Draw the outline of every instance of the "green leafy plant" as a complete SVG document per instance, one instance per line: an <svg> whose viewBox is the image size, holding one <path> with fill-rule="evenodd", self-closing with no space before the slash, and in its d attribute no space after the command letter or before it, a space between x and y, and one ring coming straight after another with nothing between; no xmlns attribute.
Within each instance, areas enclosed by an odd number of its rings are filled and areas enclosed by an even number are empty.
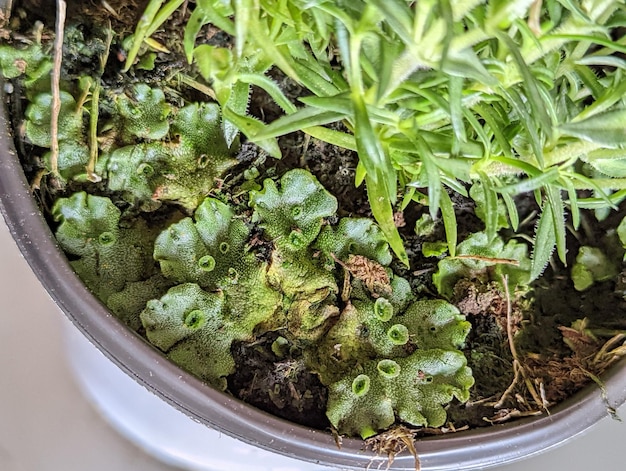
<svg viewBox="0 0 626 471"><path fill-rule="evenodd" d="M130 326L137 329L140 325L139 315L148 300L154 298L168 284L154 269L152 259L152 248L157 234L154 229L150 229L144 220L139 219L130 224L119 224L122 217L121 211L107 198L78 192L67 198L58 198L52 209L52 215L59 224L56 234L57 240L64 251L77 258L70 264L89 288Z"/></svg>
<svg viewBox="0 0 626 471"><path fill-rule="evenodd" d="M608 281L614 279L618 273L618 267L608 259L607 256L601 249L594 247L584 246L579 249L575 262L572 267L571 275L575 288L581 292L589 288L596 282Z"/></svg>
<svg viewBox="0 0 626 471"><path fill-rule="evenodd" d="M109 120L103 127L117 139L115 145L109 146L99 156L96 173L107 177L105 182L110 190L121 192L129 203L137 204L145 210L155 210L164 201L173 201L190 211L194 210L215 185L220 176L236 163L231 149L227 145L221 129L221 112L216 103L193 103L180 108L174 108L165 103L163 92L143 84L136 84L130 92L130 96L124 94L100 101L114 110ZM59 152L57 167L61 177L67 180L85 181L89 172L91 149L85 141L84 117L86 113L84 99L77 101L69 91L62 91L60 95L60 118L57 129ZM35 95L25 111L25 137L34 145L49 149L51 142L51 93L44 92ZM48 170L52 171L49 152L43 156Z"/></svg>
<svg viewBox="0 0 626 471"><path fill-rule="evenodd" d="M290 0L285 2L223 1L198 2L186 29L185 46L189 60L196 60L219 97L226 117L251 139L262 145L277 136L300 129L322 140L358 151L360 161L355 184L366 183L372 212L397 256L407 263L403 245L392 219L399 193L402 198L401 210L412 200L427 201L432 217L444 219L449 251L454 257L457 240L452 194L467 195L467 185L480 181L488 235L492 238L504 221L494 207L504 205L510 226L515 230L520 225L514 198L524 192L533 192L542 213L534 238L532 278L540 275L554 249L565 262L566 208L576 229L581 208L613 208L624 198L623 109L624 82L621 38L614 39L624 13L622 2L592 1L579 2L543 1L488 2L326 1ZM266 126L244 114L248 88L239 93L240 83L263 87L285 110L287 115ZM292 105L263 73L274 65L307 89L300 109ZM212 23L235 37L235 53L193 43L202 25ZM347 134L320 126L340 120L348 129ZM338 61L345 75L339 75L331 59ZM160 11L165 16L173 7L172 1ZM591 196L581 196L580 190L591 192Z"/></svg>
<svg viewBox="0 0 626 471"><path fill-rule="evenodd" d="M507 338L515 377L498 404L522 382L539 408L546 408L542 381L533 382L515 347L516 324L528 321L519 310L535 301L523 298L555 254L565 263L567 233L590 232L589 217L601 222L626 197L624 77L624 2L593 0L436 1L380 0L149 0L133 36L119 41L129 52L121 75L131 83L121 86L104 72L109 44L89 53L89 64L99 58L100 70L64 76L57 93L48 91L51 57L40 40L19 48L0 46L0 67L4 77L25 83L24 141L33 147L34 162L53 199L51 212L56 238L87 287L123 321L183 368L221 390L229 389L239 351L267 343L264 353L278 361L295 362L329 394L325 413L335 432L368 438L401 422L416 427L442 427L451 401L467 402L481 358L506 357L473 345L468 360L463 353L471 325L459 309L470 306L476 325L493 324L488 338ZM264 157L281 158L279 138L295 131L358 154L354 184L366 186L372 217L338 217L338 200L308 171L291 162L275 166ZM626 239L626 220L606 233L619 253L582 244L569 273L578 291L617 277ZM151 38L179 10L185 19L181 55L192 65L173 79L161 62L168 52ZM269 124L248 112L252 91L263 90L285 113ZM461 204L480 219L469 234L456 226ZM302 90L295 104L273 77L281 77ZM210 26L225 35L220 45L204 34ZM403 229L403 210L415 228ZM53 119L55 100L60 106L59 120ZM198 102L198 91L212 99ZM425 267L408 265L426 259Z"/></svg>
<svg viewBox="0 0 626 471"><path fill-rule="evenodd" d="M340 433L359 434L366 438L392 425L397 419L419 426L440 426L446 420L443 406L455 398L465 402L474 379L460 350L471 326L455 307L442 300L415 299L408 282L378 262L359 254L372 254L386 266L391 260L388 246L381 239L379 229L369 221L345 218L334 228L323 223L336 212L336 201L307 171L295 169L282 176L280 193L272 180L266 180L263 191L252 194L253 217L276 242L269 262L259 261L248 243L250 232L247 223L236 214L232 207L213 198L206 198L191 218L184 218L156 234L141 221L129 227L121 222L121 213L108 198L79 193L57 200L52 214L60 224L55 234L65 251L79 258L72 265L90 288L108 305L144 306L139 316L148 340L186 370L224 390L227 376L234 372L235 362L230 352L233 341L251 341L268 331L280 330L286 342L302 350L305 363L330 390L327 416ZM342 294L344 309L340 314L337 283L344 269L353 273L349 289ZM371 392L355 389L354 382L368 374L371 379ZM126 315L128 324L135 324L137 313L128 307ZM325 251L331 258L313 257L313 250ZM346 235L357 228L367 229L347 239ZM160 270L150 262L150 248ZM383 409L373 405L388 397ZM288 232L295 220L300 226ZM334 248L345 263L333 255ZM422 374L424 381L415 381Z"/></svg>

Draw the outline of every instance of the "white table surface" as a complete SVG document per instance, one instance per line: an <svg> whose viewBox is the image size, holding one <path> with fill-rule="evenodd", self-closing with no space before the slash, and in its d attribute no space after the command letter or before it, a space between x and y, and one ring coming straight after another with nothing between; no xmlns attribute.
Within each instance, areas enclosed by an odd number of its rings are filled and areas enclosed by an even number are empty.
<svg viewBox="0 0 626 471"><path fill-rule="evenodd" d="M159 462L126 440L104 421L82 395L75 383L65 360L61 332L65 317L48 296L32 273L13 242L2 217L0 217L0 471L173 471L177 469ZM620 471L626 469L624 450L626 446L626 424L606 418L584 435L558 448L521 462L499 467L494 471L587 471L591 470ZM246 471L234 462L232 471ZM626 407L620 409L622 416L626 417Z"/></svg>

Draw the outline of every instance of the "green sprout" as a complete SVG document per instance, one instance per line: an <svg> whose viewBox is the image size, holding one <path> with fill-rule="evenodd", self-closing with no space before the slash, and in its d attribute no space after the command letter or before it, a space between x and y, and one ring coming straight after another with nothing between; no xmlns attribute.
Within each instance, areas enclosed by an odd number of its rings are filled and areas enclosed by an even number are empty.
<svg viewBox="0 0 626 471"><path fill-rule="evenodd" d="M611 280L615 278L619 272L618 265L611 261L605 253L599 248L587 246L582 246L579 249L575 262L572 267L571 272L571 277L576 290L581 291L585 291L597 282L601 282Z"/></svg>

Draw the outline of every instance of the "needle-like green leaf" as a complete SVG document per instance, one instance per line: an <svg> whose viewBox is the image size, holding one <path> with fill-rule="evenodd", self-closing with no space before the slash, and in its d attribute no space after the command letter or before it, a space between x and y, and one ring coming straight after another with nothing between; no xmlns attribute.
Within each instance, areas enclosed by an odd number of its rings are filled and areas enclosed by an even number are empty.
<svg viewBox="0 0 626 471"><path fill-rule="evenodd" d="M365 178L370 205L374 216L385 236L390 246L400 261L408 267L409 265L409 260L405 250L404 245L394 221L392 204L386 193L384 187L372 178L368 172ZM384 176L380 174L376 176L378 180L382 180Z"/></svg>
<svg viewBox="0 0 626 471"><path fill-rule="evenodd" d="M306 107L299 110L289 115L284 116L274 121L265 127L258 135L256 139L265 139L280 136L306 128L323 125L335 122L345 118L345 114L332 111L321 110L320 108Z"/></svg>
<svg viewBox="0 0 626 471"><path fill-rule="evenodd" d="M559 172L558 168L552 168L546 172L520 181L515 183L503 186L497 189L497 191L502 193L517 194L528 192L530 192L548 185L555 181L559 176Z"/></svg>
<svg viewBox="0 0 626 471"><path fill-rule="evenodd" d="M587 141L598 143L610 147L622 147L626 141L626 109L620 109L595 115L583 120L574 122L566 123L559 126L559 131L565 135L577 137Z"/></svg>
<svg viewBox="0 0 626 471"><path fill-rule="evenodd" d="M354 108L355 129L354 130L356 142L360 160L363 164L369 176L369 181L380 186L381 192L391 204L395 204L396 198L396 173L389 157L384 150L378 136L373 128L362 96L353 93L351 96Z"/></svg>
<svg viewBox="0 0 626 471"><path fill-rule="evenodd" d="M548 185L546 188L546 202L550 207L556 240L556 244L557 252L561 261L566 265L566 235L564 211L560 188L553 185Z"/></svg>
<svg viewBox="0 0 626 471"><path fill-rule="evenodd" d="M146 39L148 30L154 19L157 15L164 1L165 0L150 0L143 12L138 22L136 27L132 44L127 56L123 72L127 72L133 64L145 39Z"/></svg>
<svg viewBox="0 0 626 471"><path fill-rule="evenodd" d="M444 189L441 193L440 204L442 217L444 224L449 253L452 258L456 255L457 235L457 225L456 216L451 198Z"/></svg>
<svg viewBox="0 0 626 471"><path fill-rule="evenodd" d="M258 138L257 135L263 132L264 128L266 127L264 123L250 116L246 116L236 113L228 107L223 107L223 115L225 119L231 122L245 135L251 140L252 140L274 158L281 158L281 151L275 138L269 137Z"/></svg>
<svg viewBox="0 0 626 471"><path fill-rule="evenodd" d="M543 272L548 263L556 245L553 218L551 208L549 204L544 204L535 233L531 270L531 280L537 279Z"/></svg>

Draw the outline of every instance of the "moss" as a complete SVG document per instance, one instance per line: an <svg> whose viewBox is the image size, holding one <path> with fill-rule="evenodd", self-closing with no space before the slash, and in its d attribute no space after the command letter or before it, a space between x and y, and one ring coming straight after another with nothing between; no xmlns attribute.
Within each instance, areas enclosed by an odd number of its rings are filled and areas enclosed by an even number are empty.
<svg viewBox="0 0 626 471"><path fill-rule="evenodd" d="M251 253L245 250L250 231L242 220L235 218L235 214L231 207L213 198L206 198L196 211L193 218L186 218L172 225L160 234L155 243L154 258L160 263L162 274L176 282L194 282L208 290L224 289L232 285L235 277L240 282L247 278L251 271L260 269L260 264Z"/></svg>
<svg viewBox="0 0 626 471"><path fill-rule="evenodd" d="M462 279L479 279L486 284L491 280L502 284L502 276L507 275L510 286L525 286L530 282L530 262L527 251L527 246L514 240L510 240L505 244L502 238L497 236L491 241L485 232L478 232L471 235L457 246L456 257L449 257L441 260L438 264L438 268L432 279L440 295L451 300L455 284Z"/></svg>
<svg viewBox="0 0 626 471"><path fill-rule="evenodd" d="M83 109L76 102L73 96L63 90L60 94L60 110L57 135L59 149L57 167L60 176L67 180L85 173L85 167L89 160L89 148L85 141L83 129ZM26 139L34 145L45 148L50 148L52 140L51 129L51 116L52 94L45 92L36 95L26 109L24 127ZM50 152L43 155L47 171L53 170L50 163Z"/></svg>
<svg viewBox="0 0 626 471"><path fill-rule="evenodd" d="M42 46L36 43L33 43L24 48L18 48L7 44L0 45L0 72L5 79L13 79L25 75L27 79L26 86L31 85L36 81L45 76L52 68L52 62L49 55L43 51Z"/></svg>
<svg viewBox="0 0 626 471"><path fill-rule="evenodd" d="M52 139L51 132L51 119L52 93L42 93L37 95L28 106L25 113L26 120L25 127L26 136L31 143L37 146L44 147L49 147ZM58 131L58 137L59 141L65 141L69 140L78 141L82 141L83 137L82 129L83 125L82 108L79 108L74 98L70 93L61 90L60 97L60 105Z"/></svg>
<svg viewBox="0 0 626 471"><path fill-rule="evenodd" d="M215 103L189 104L180 107L160 89L138 82L123 94L95 93L95 79L86 77L76 83L63 82L57 138L59 143L58 169L63 180L77 180L64 188L84 188L85 166L95 166L104 180L97 189L118 198L114 204L110 199L81 192L57 200L51 213L59 224L56 233L60 245L72 258L71 264L92 291L128 326L144 333L150 342L183 368L219 389L226 389L226 378L234 372L233 343L253 343L268 335L282 339L270 348L287 363L294 351L308 374L316 374L330 393L327 416L340 434L370 436L400 421L417 426L440 426L447 416L444 407L454 398L465 402L473 379L461 351L470 326L458 310L443 300L417 299L406 279L393 274L391 249L381 228L368 218L343 218L337 222L337 200L306 169L289 170L278 181L267 179L248 194L251 211L240 211L220 199L208 196L222 183L220 179L234 164L236 134ZM44 149L51 147L51 93L31 94L24 128L29 142ZM12 53L0 50L0 66L6 75L24 74L41 79L46 64L39 46ZM473 271L472 260L454 261L442 270L442 288ZM68 53L98 59L104 54L97 40L89 45L78 30L69 30L80 50ZM481 238L465 241L470 255L478 245L488 253L519 255L516 247L490 247ZM169 218L167 206L183 207L178 215ZM249 84L236 94L247 99ZM42 155L50 171L50 153ZM252 236L261 238L262 253ZM68 70L65 78L77 76ZM256 179L249 170L250 183Z"/></svg>
<svg viewBox="0 0 626 471"><path fill-rule="evenodd" d="M154 102L156 91L143 94L153 98L147 102L147 117L143 116L144 111L137 111L138 115L130 128L133 135L141 138L159 139L169 132L170 140L154 140L150 142L136 143L113 150L109 158L108 169L108 185L111 190L122 192L128 202L139 205L145 210L155 210L159 205L154 202L172 201L192 212L214 187L217 181L225 171L236 163L221 132L221 116L217 105L208 103L188 105L176 111L171 126L166 118L169 111L161 101ZM142 102L135 104L123 98L118 104L120 114L132 114L130 110L137 108L141 110ZM130 118L125 118L121 122L124 127Z"/></svg>
<svg viewBox="0 0 626 471"><path fill-rule="evenodd" d="M248 338L249 334L227 319L224 296L220 293L212 293L202 290L197 284L185 283L172 288L160 300L151 300L140 315L149 341L163 351L170 358L183 368L202 379L222 389L226 387L225 377L233 372L235 364L230 351L232 340Z"/></svg>
<svg viewBox="0 0 626 471"><path fill-rule="evenodd" d="M594 283L606 281L614 279L619 274L619 264L613 263L601 249L595 247L585 246L581 246L579 250L571 270L571 277L574 283L575 290L584 291L591 287Z"/></svg>
<svg viewBox="0 0 626 471"><path fill-rule="evenodd" d="M279 248L289 251L299 251L309 246L319 234L323 222L323 218L333 216L337 209L337 202L311 174L304 170L297 169L286 173L280 180L280 190L272 179L265 180L263 191L251 191L250 204L254 209L254 217L265 230L267 234Z"/></svg>
<svg viewBox="0 0 626 471"><path fill-rule="evenodd" d="M140 315L145 308L148 301L160 298L173 284L159 273L145 280L133 282L127 282L122 290L114 293L109 296L106 301L107 306L118 318L135 331L139 331L142 327Z"/></svg>
<svg viewBox="0 0 626 471"><path fill-rule="evenodd" d="M99 102L100 114L109 117L97 126L114 136L114 142L106 145L98 144L104 149L98 153L98 174L105 176L108 189L122 194L124 200L146 211L155 211L165 201L177 203L190 212L194 210L217 184L222 174L236 163L232 150L227 145L221 129L221 115L219 106L213 103L189 104L179 109L167 104L162 90L140 83L134 86L130 95L123 94L113 98L101 97ZM63 179L84 181L91 154L91 144L87 139L83 120L85 94L79 102L66 89L60 92L61 105L57 136L59 147L57 170ZM45 92L34 95L25 113L25 135L32 144L44 148L51 148L51 116L52 94ZM52 170L49 151L43 157L47 170Z"/></svg>
<svg viewBox="0 0 626 471"><path fill-rule="evenodd" d="M141 220L127 221L109 199L80 193L57 201L53 213L60 224L56 234L64 250L78 258L72 264L85 281L129 326L145 329L148 340L180 366L222 390L235 365L231 352L233 342L251 341L271 331L279 332L285 344L301 353L306 368L317 375L330 392L327 415L339 433L369 436L400 420L419 426L438 426L445 420L444 405L454 397L465 401L472 379L460 350L470 327L458 310L443 300L416 299L407 280L394 274L388 266L392 256L379 228L369 220L344 218L333 228L324 219L335 215L336 202L308 171L292 170L280 179L280 189L268 179L262 192L252 192L253 219L261 225L273 243L268 260L257 257L251 239L251 224L230 205L211 197L204 198L192 217L183 217L156 234ZM145 149L162 144L158 142L142 144ZM298 233L297 242L289 236Z"/></svg>
<svg viewBox="0 0 626 471"><path fill-rule="evenodd" d="M315 247L323 253L328 263L333 264L335 258L346 262L350 255L360 255L387 267L391 263L392 258L386 238L380 229L370 218L342 218L336 227L325 226L316 241Z"/></svg>
<svg viewBox="0 0 626 471"><path fill-rule="evenodd" d="M110 296L124 291L130 283L146 280L155 274L151 251L156 233L139 218L129 225L120 225L121 212L108 198L90 195L80 191L67 198L59 198L52 208L52 216L60 224L56 231L56 238L64 251L76 257L70 264L85 283L103 302L108 303ZM151 297L142 297L138 300L133 299L135 292L131 291L126 294L131 298L123 301L115 301L116 306L119 302L127 303L145 302ZM153 296L157 291L150 291Z"/></svg>
<svg viewBox="0 0 626 471"><path fill-rule="evenodd" d="M162 274L175 283L194 283L209 291L220 291L226 302L224 314L242 330L251 334L257 325L270 319L282 305L282 294L269 287L267 279L267 266L246 249L246 245L249 234L249 230L242 220L236 218L231 207L213 198L207 198L196 210L194 218L186 218L172 225L158 236L154 248L154 258L159 262Z"/></svg>
<svg viewBox="0 0 626 471"><path fill-rule="evenodd" d="M366 363L329 387L328 416L333 426L342 433L367 438L391 426L398 420L416 426L429 426L436 427L444 425L446 418L446 412L443 406L455 398L463 402L469 399L469 389L473 384L472 372L466 365L466 359L461 352L435 349L417 351L407 357L394 360L374 360Z"/></svg>
<svg viewBox="0 0 626 471"><path fill-rule="evenodd" d="M152 88L145 84L139 83L134 86L130 96L123 94L117 96L116 100L117 108L121 122L120 126L126 140L132 140L132 136L142 139L160 140L167 136L169 129L169 122L167 118L171 111L171 107L165 102L165 96L162 90L156 88Z"/></svg>

